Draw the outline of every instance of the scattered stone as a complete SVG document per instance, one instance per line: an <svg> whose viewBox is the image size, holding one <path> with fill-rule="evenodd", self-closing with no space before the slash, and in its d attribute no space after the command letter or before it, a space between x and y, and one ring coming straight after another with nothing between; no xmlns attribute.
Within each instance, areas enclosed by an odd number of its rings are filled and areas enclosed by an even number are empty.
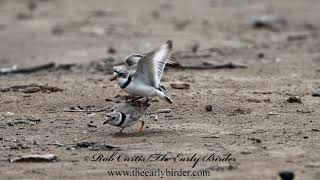
<svg viewBox="0 0 320 180"><path fill-rule="evenodd" d="M85 142L80 142L76 144L76 147L79 148L87 148L91 150L121 150L119 149L121 148L110 145L104 144L99 144L95 142L91 141L83 141Z"/></svg>
<svg viewBox="0 0 320 180"><path fill-rule="evenodd" d="M281 171L283 172L279 172L279 176L280 176L282 180L293 180L294 178L294 173L290 171Z"/></svg>
<svg viewBox="0 0 320 180"><path fill-rule="evenodd" d="M252 154L252 152L248 150L244 150L239 153L246 155L251 154Z"/></svg>
<svg viewBox="0 0 320 180"><path fill-rule="evenodd" d="M311 168L320 168L320 161L316 162L311 162L306 165L306 167Z"/></svg>
<svg viewBox="0 0 320 180"><path fill-rule="evenodd" d="M293 96L292 96L288 98L287 101L287 102L292 103L302 103L301 98Z"/></svg>
<svg viewBox="0 0 320 180"><path fill-rule="evenodd" d="M191 24L192 21L187 19L188 20L177 20L177 19L173 21L174 27L176 30L184 30L187 26Z"/></svg>
<svg viewBox="0 0 320 180"><path fill-rule="evenodd" d="M12 116L16 113L10 112L6 112L5 116L10 117L8 116Z"/></svg>
<svg viewBox="0 0 320 180"><path fill-rule="evenodd" d="M53 26L51 29L51 33L54 35L60 35L64 34L64 30L63 26L59 25L55 25L57 26Z"/></svg>
<svg viewBox="0 0 320 180"><path fill-rule="evenodd" d="M259 143L258 144L262 142L261 139L255 138L249 138L249 140L254 141L255 143Z"/></svg>
<svg viewBox="0 0 320 180"><path fill-rule="evenodd" d="M287 37L287 41L294 41L306 39L309 35L310 34L302 33L295 33L297 34L292 34Z"/></svg>
<svg viewBox="0 0 320 180"><path fill-rule="evenodd" d="M197 53L197 52L199 49L200 45L196 43L197 44L193 44L191 47L191 52L193 53Z"/></svg>
<svg viewBox="0 0 320 180"><path fill-rule="evenodd" d="M315 128L314 128L310 130L315 131L319 132L320 130Z"/></svg>
<svg viewBox="0 0 320 180"><path fill-rule="evenodd" d="M19 20L29 20L33 18L33 15L30 13L21 13L23 12L19 13L16 15L16 18Z"/></svg>
<svg viewBox="0 0 320 180"><path fill-rule="evenodd" d="M172 83L170 84L173 89L189 89L190 88L190 84L184 83Z"/></svg>
<svg viewBox="0 0 320 180"><path fill-rule="evenodd" d="M27 93L35 93L41 91L41 88L39 87L27 87L27 88L22 91L22 92Z"/></svg>
<svg viewBox="0 0 320 180"><path fill-rule="evenodd" d="M257 99L248 99L245 101L250 102L257 103L261 103L261 100Z"/></svg>
<svg viewBox="0 0 320 180"><path fill-rule="evenodd" d="M102 27L97 27L92 26L88 27L83 27L79 30L82 32L89 35L94 36L101 36L105 34L106 33L106 29Z"/></svg>
<svg viewBox="0 0 320 180"><path fill-rule="evenodd" d="M28 9L31 11L33 11L37 9L37 7L38 7L36 2L34 1L36 0L30 0L28 4Z"/></svg>
<svg viewBox="0 0 320 180"><path fill-rule="evenodd" d="M313 111L311 110L304 110L298 109L297 112L300 113L311 113Z"/></svg>
<svg viewBox="0 0 320 180"><path fill-rule="evenodd" d="M103 10L92 10L94 11L90 11L90 14L94 17L98 18L103 17L109 17L114 16L116 12Z"/></svg>
<svg viewBox="0 0 320 180"><path fill-rule="evenodd" d="M251 26L256 29L266 28L274 30L279 30L286 25L287 25L287 21L284 17L276 15L263 15L265 16L261 16L257 17L252 21Z"/></svg>
<svg viewBox="0 0 320 180"><path fill-rule="evenodd" d="M116 53L116 49L112 47L109 47L107 52L110 54L115 54Z"/></svg>
<svg viewBox="0 0 320 180"><path fill-rule="evenodd" d="M156 122L158 119L158 115L156 114L152 114L151 117L152 119L153 117Z"/></svg>
<svg viewBox="0 0 320 180"><path fill-rule="evenodd" d="M13 159L10 160L10 162L18 162L16 163L21 162L53 162L57 161L57 156L56 156L52 154L46 154L44 155L27 155Z"/></svg>
<svg viewBox="0 0 320 180"><path fill-rule="evenodd" d="M158 113L169 113L173 110L171 109L161 109L156 112Z"/></svg>
<svg viewBox="0 0 320 180"><path fill-rule="evenodd" d="M5 88L9 91L17 92L30 93L35 93L40 91L42 92L51 93L61 91L63 91L63 89L57 87L45 85L31 84L27 84L29 85L22 85L12 86L8 88Z"/></svg>
<svg viewBox="0 0 320 180"><path fill-rule="evenodd" d="M213 111L213 106L211 105L206 105L205 108L207 112L209 112Z"/></svg>
<svg viewBox="0 0 320 180"><path fill-rule="evenodd" d="M151 16L156 19L157 19L161 16L160 15L159 11L155 10L152 10L151 12Z"/></svg>
<svg viewBox="0 0 320 180"><path fill-rule="evenodd" d="M316 97L320 97L320 93L315 92L311 94L313 95L311 96Z"/></svg>
<svg viewBox="0 0 320 180"><path fill-rule="evenodd" d="M95 71L108 72L113 72L113 68L111 67L113 67L115 63L115 59L111 57L107 57L109 58L99 58L91 62L90 61L89 68L90 69L91 69Z"/></svg>
<svg viewBox="0 0 320 180"><path fill-rule="evenodd" d="M97 126L93 124L89 123L86 125L91 128L97 128Z"/></svg>
<svg viewBox="0 0 320 180"><path fill-rule="evenodd" d="M236 109L233 111L234 112L229 115L243 114L246 115L246 114L250 114L251 112L251 110L249 109L243 109L240 108Z"/></svg>
<svg viewBox="0 0 320 180"><path fill-rule="evenodd" d="M260 58L264 58L265 57L264 53L261 52L257 54L257 57Z"/></svg>

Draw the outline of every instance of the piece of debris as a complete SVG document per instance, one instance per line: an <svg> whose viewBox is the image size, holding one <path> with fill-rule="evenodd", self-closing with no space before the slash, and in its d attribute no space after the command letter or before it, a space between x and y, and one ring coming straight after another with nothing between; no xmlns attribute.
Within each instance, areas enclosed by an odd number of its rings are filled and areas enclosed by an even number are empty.
<svg viewBox="0 0 320 180"><path fill-rule="evenodd" d="M33 14L31 13L29 13L21 12L17 14L16 17L18 20L29 20L33 18Z"/></svg>
<svg viewBox="0 0 320 180"><path fill-rule="evenodd" d="M100 18L106 17L110 17L115 15L117 13L113 11L108 10L110 11L102 10L95 10L88 12L94 17L98 18L102 17Z"/></svg>
<svg viewBox="0 0 320 180"><path fill-rule="evenodd" d="M196 44L191 45L191 52L193 53L197 53L199 49L200 45L198 43L194 43Z"/></svg>
<svg viewBox="0 0 320 180"><path fill-rule="evenodd" d="M293 96L292 96L288 98L287 101L287 102L292 103L302 103L301 98Z"/></svg>
<svg viewBox="0 0 320 180"><path fill-rule="evenodd" d="M36 10L38 6L37 7L37 3L33 0L30 0L28 3L28 8L31 12L32 11Z"/></svg>
<svg viewBox="0 0 320 180"><path fill-rule="evenodd" d="M81 26L80 31L83 33L93 36L101 36L105 34L106 33L106 29L102 27L96 27L92 26L84 27L86 26L82 27Z"/></svg>
<svg viewBox="0 0 320 180"><path fill-rule="evenodd" d="M241 151L240 153L245 155L252 154L252 151L246 150Z"/></svg>
<svg viewBox="0 0 320 180"><path fill-rule="evenodd" d="M300 113L310 113L314 110L307 110L297 109L297 112Z"/></svg>
<svg viewBox="0 0 320 180"><path fill-rule="evenodd" d="M247 115L245 114L250 114L251 112L251 110L249 109L244 109L238 108L236 109L235 109L231 115L242 114Z"/></svg>
<svg viewBox="0 0 320 180"><path fill-rule="evenodd" d="M60 35L64 34L65 30L64 32L64 27L60 25L56 25L51 28L51 33L54 35Z"/></svg>
<svg viewBox="0 0 320 180"><path fill-rule="evenodd" d="M149 117L154 118L155 121L159 120L158 119L158 115L157 114L153 114Z"/></svg>
<svg viewBox="0 0 320 180"><path fill-rule="evenodd" d="M113 47L109 47L107 51L109 54L115 54L116 53L116 49Z"/></svg>
<svg viewBox="0 0 320 180"><path fill-rule="evenodd" d="M174 21L173 19L174 28L177 30L184 30L187 26L191 24L192 21L188 19L186 20L179 20L175 19Z"/></svg>
<svg viewBox="0 0 320 180"><path fill-rule="evenodd" d="M106 58L98 58L97 60L91 61L88 68L95 71L108 72L110 73L113 72L113 66L117 65L115 64L116 60L114 58L110 57Z"/></svg>
<svg viewBox="0 0 320 180"><path fill-rule="evenodd" d="M88 108L89 107L83 108L78 106L78 108L72 107L70 107L70 110L62 110L65 112L83 112L90 113L97 112L101 112L106 111L111 109L109 108L96 109Z"/></svg>
<svg viewBox="0 0 320 180"><path fill-rule="evenodd" d="M320 130L315 128L312 128L311 130L316 132L320 132Z"/></svg>
<svg viewBox="0 0 320 180"><path fill-rule="evenodd" d="M15 74L25 74L37 72L44 70L46 70L51 69L55 67L55 64L53 63L49 63L47 64L36 66L31 67L27 68L19 68L15 67L15 66L10 69L11 68L0 69L0 75Z"/></svg>
<svg viewBox="0 0 320 180"><path fill-rule="evenodd" d="M91 123L87 123L87 126L91 128L97 128L97 126Z"/></svg>
<svg viewBox="0 0 320 180"><path fill-rule="evenodd" d="M310 34L302 33L294 33L296 34L292 34L288 35L287 40L288 41L293 41L302 40L306 39L309 35Z"/></svg>
<svg viewBox="0 0 320 180"><path fill-rule="evenodd" d="M35 93L40 91L42 92L51 93L61 91L63 91L63 89L57 87L45 85L31 84L27 84L29 85L20 85L12 86L8 88L4 88L0 89L1 92L13 91L16 92L31 93Z"/></svg>
<svg viewBox="0 0 320 180"><path fill-rule="evenodd" d="M320 93L317 92L313 92L312 95L314 97L320 97Z"/></svg>
<svg viewBox="0 0 320 180"><path fill-rule="evenodd" d="M91 141L83 141L85 142L80 142L76 144L76 147L79 148L87 148L91 150L121 150L119 149L121 148L110 145L106 144L99 144L95 142Z"/></svg>
<svg viewBox="0 0 320 180"><path fill-rule="evenodd" d="M278 115L278 113L276 112L269 112L268 115Z"/></svg>
<svg viewBox="0 0 320 180"><path fill-rule="evenodd" d="M260 16L255 18L251 23L251 25L252 27L257 29L266 28L278 31L279 30L283 27L287 25L287 21L284 17L277 15L263 15L265 16Z"/></svg>
<svg viewBox="0 0 320 180"><path fill-rule="evenodd" d="M213 111L213 106L211 105L206 105L205 108L207 112L209 112Z"/></svg>
<svg viewBox="0 0 320 180"><path fill-rule="evenodd" d="M260 51L257 55L258 58L264 58L265 56L265 54L261 52Z"/></svg>
<svg viewBox="0 0 320 180"><path fill-rule="evenodd" d="M10 162L53 162L57 161L57 156L56 156L53 154L47 154L43 155L27 155L13 159L10 160Z"/></svg>
<svg viewBox="0 0 320 180"><path fill-rule="evenodd" d="M294 173L290 171L281 171L283 172L279 172L279 176L280 176L282 180L293 180L294 178Z"/></svg>
<svg viewBox="0 0 320 180"><path fill-rule="evenodd" d="M209 136L205 136L202 138L220 138L220 136L216 135L213 135Z"/></svg>
<svg viewBox="0 0 320 180"><path fill-rule="evenodd" d="M184 83L171 83L170 86L174 89L189 89L190 88L190 84Z"/></svg>
<svg viewBox="0 0 320 180"><path fill-rule="evenodd" d="M173 110L171 109L161 109L156 112L158 113L169 113Z"/></svg>
<svg viewBox="0 0 320 180"><path fill-rule="evenodd" d="M320 161L316 162L311 162L306 165L305 166L309 168L320 168Z"/></svg>
<svg viewBox="0 0 320 180"><path fill-rule="evenodd" d="M246 99L247 102L259 103L263 102L262 101L258 99L252 99L254 98L250 99Z"/></svg>
<svg viewBox="0 0 320 180"><path fill-rule="evenodd" d="M261 139L255 138L249 138L249 140L253 141L258 144L262 142Z"/></svg>

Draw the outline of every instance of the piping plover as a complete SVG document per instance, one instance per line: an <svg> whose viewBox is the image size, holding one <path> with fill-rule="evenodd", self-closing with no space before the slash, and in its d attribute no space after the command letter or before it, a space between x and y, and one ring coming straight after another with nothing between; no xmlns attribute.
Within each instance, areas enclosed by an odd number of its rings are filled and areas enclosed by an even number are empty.
<svg viewBox="0 0 320 180"><path fill-rule="evenodd" d="M126 126L127 127L131 126L140 120L142 123L141 128L140 126L139 132L143 132L144 121L141 120L143 115L147 109L150 105L148 101L148 100L144 101L136 101L123 103L115 107L111 113L107 113L106 116L106 121L102 124L109 124L113 126L117 126L123 128L117 133L122 133L122 132Z"/></svg>
<svg viewBox="0 0 320 180"><path fill-rule="evenodd" d="M144 55L130 56L126 59L126 64L130 66L132 70L123 68L116 68L114 71L114 76L110 81L116 80L119 86L126 92L133 95L143 97L147 97L157 96L165 100L171 104L172 100L168 96L164 94L163 90L160 85L160 83L163 73L166 64L170 62L169 60L172 52L173 47L173 43L169 40L159 48ZM135 59L132 61L127 62L128 58L129 59Z"/></svg>

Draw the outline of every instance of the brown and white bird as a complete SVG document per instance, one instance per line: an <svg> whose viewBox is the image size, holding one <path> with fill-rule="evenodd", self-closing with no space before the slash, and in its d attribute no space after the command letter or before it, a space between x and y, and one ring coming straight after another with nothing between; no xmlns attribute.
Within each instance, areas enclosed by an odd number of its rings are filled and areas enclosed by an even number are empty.
<svg viewBox="0 0 320 180"><path fill-rule="evenodd" d="M169 63L171 55L173 48L173 44L170 40L158 48L144 55L134 55L127 57L126 63L132 69L120 68L116 68L114 71L114 76L110 81L117 80L118 84L123 90L129 94L142 97L150 97L157 96L165 100L171 104L172 102L171 98L164 94L163 89L160 84L164 69L167 63ZM129 63L127 61L130 60Z"/></svg>
<svg viewBox="0 0 320 180"><path fill-rule="evenodd" d="M148 100L144 101L138 101L126 102L119 105L115 107L111 113L106 114L106 121L102 124L109 124L113 126L121 127L122 128L119 132L121 134L125 127L128 127L133 125L139 121L143 122L142 123L141 128L140 126L139 132L143 131L144 122L145 121L141 120L147 109L150 105L148 101Z"/></svg>

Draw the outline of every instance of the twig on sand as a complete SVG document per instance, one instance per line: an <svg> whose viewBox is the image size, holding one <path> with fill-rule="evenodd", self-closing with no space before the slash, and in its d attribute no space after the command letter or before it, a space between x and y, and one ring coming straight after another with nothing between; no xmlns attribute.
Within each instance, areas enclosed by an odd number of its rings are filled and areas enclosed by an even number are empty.
<svg viewBox="0 0 320 180"><path fill-rule="evenodd" d="M53 62L41 65L25 68L18 68L14 67L10 68L4 68L0 69L0 75L15 74L25 74L32 73L44 70L47 70L55 67L55 63L51 63Z"/></svg>
<svg viewBox="0 0 320 180"><path fill-rule="evenodd" d="M80 109L68 110L62 110L65 112L101 112L111 109L109 108L102 108L104 109L92 110L84 110Z"/></svg>
<svg viewBox="0 0 320 180"><path fill-rule="evenodd" d="M195 65L183 65L179 63L170 64L166 65L171 68L180 69L193 69L197 70L214 69L230 69L243 68L247 68L247 66L243 65L235 64L231 62L223 64L216 64L206 63Z"/></svg>

